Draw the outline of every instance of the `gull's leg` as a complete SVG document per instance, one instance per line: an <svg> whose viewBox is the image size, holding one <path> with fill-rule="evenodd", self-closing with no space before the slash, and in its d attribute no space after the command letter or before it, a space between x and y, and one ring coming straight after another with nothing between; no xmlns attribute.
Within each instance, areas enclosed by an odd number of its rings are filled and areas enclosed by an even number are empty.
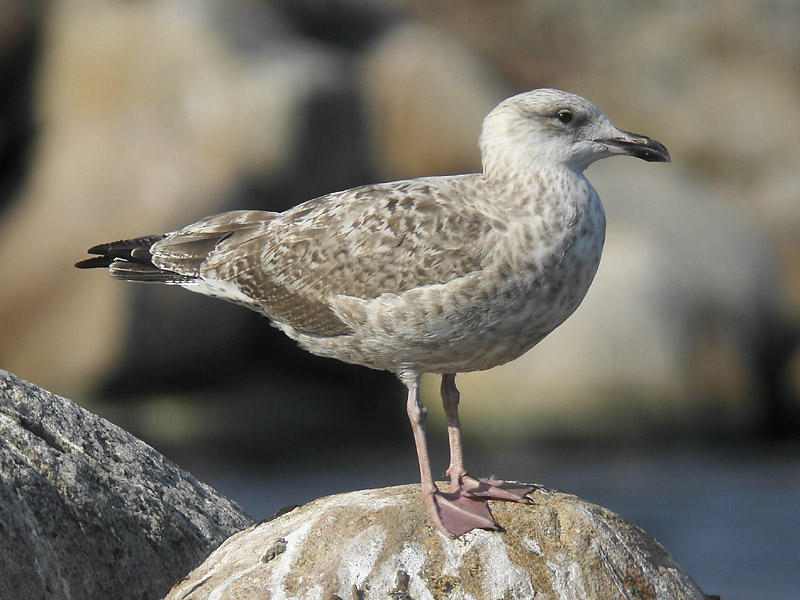
<svg viewBox="0 0 800 600"><path fill-rule="evenodd" d="M530 502L526 495L533 491L534 487L500 480L478 479L469 476L464 466L458 406L460 399L460 394L455 384L455 374L442 374L441 395L448 426L448 432L450 451L450 464L446 473L450 478L452 492L460 492L469 497L503 500L518 502Z"/></svg>
<svg viewBox="0 0 800 600"><path fill-rule="evenodd" d="M419 379L418 375L411 383L407 383L408 391L407 410L413 433L419 461L421 481L421 491L424 504L436 527L450 537L455 537L476 528L498 529L485 502L456 493L444 493L439 491L433 479L428 454L424 425L427 413L419 398Z"/></svg>
<svg viewBox="0 0 800 600"><path fill-rule="evenodd" d="M458 415L458 407L460 400L460 393L455 385L455 374L443 374L441 381L441 397L447 421L450 456L450 464L445 474L451 478L451 488L455 490L461 487L461 480L466 473L464 465L459 416Z"/></svg>

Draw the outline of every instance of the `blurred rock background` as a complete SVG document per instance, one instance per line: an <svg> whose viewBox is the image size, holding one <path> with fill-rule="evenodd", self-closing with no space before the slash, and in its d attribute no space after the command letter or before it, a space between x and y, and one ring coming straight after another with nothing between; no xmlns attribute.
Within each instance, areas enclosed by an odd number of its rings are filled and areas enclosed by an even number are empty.
<svg viewBox="0 0 800 600"><path fill-rule="evenodd" d="M256 461L318 453L318 449L408 443L403 389L390 375L310 357L253 313L177 289L123 285L98 272L79 272L71 266L94 243L173 229L211 213L236 208L280 210L323 193L374 181L479 170L477 142L482 117L501 99L518 91L549 85L575 91L596 103L619 127L653 136L668 145L674 161L666 166L619 158L592 166L588 175L603 198L609 218L606 251L594 287L574 317L522 359L498 369L461 376L463 426L473 442L518 444L546 440L796 437L800 428L800 163L796 140L800 129L800 4L788 1L715 0L699 4L563 1L454 2L378 1L64 0L57 2L1 0L0 16L0 366L47 389L76 399L93 398L93 408L168 452L196 451ZM424 394L434 416L439 415L437 382L429 378Z"/></svg>
<svg viewBox="0 0 800 600"><path fill-rule="evenodd" d="M475 472L538 481L610 507L659 538L705 589L729 600L796 598L800 412L800 155L796 148L800 125L800 4L794 0L711 0L701 3L562 0L427 2L416 0L0 0L0 367L77 401L126 428L242 504L255 518L329 493L412 482L417 476L402 387L391 375L309 356L253 312L177 289L129 285L71 267L95 243L178 228L208 214L234 208L279 210L327 192L375 181L479 170L477 139L482 118L500 98L540 86L562 87L590 98L620 127L659 138L673 153L669 166L619 158L594 164L587 173L604 200L608 217L607 247L595 283L575 315L522 359L491 371L459 376L468 463ZM447 465L446 442L435 377L422 393L432 415L429 432L435 469Z"/></svg>

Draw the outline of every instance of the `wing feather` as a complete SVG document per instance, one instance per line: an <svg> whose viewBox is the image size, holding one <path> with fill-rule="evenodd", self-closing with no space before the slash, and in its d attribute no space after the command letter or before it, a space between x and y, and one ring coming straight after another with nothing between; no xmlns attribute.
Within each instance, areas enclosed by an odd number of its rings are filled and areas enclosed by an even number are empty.
<svg viewBox="0 0 800 600"><path fill-rule="evenodd" d="M153 263L161 269L205 280L233 283L260 311L302 332L326 336L343 335L353 332L331 309L330 301L340 295L368 300L390 292L396 294L428 285L443 284L481 269L486 259L487 244L463 244L464 239L476 240L494 232L489 218L472 208L456 200L468 196L456 187L471 183L465 178L450 178L451 189L427 179L366 186L320 197L282 213L241 211L210 217L167 236L152 247Z"/></svg>

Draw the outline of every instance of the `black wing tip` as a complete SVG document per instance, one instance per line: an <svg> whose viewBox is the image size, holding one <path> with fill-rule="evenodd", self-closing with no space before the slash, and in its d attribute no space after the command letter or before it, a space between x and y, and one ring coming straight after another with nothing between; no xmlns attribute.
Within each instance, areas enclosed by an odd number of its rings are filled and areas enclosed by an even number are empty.
<svg viewBox="0 0 800 600"><path fill-rule="evenodd" d="M112 245L112 243L104 243L102 244L98 244L88 249L87 252L89 254L99 255L103 255L107 253L109 249Z"/></svg>
<svg viewBox="0 0 800 600"><path fill-rule="evenodd" d="M88 249L86 253L96 255L75 263L75 267L81 269L102 268L110 267L114 260L119 259L142 264L151 264L150 248L158 241L164 238L164 235L152 235L138 238L98 244Z"/></svg>
<svg viewBox="0 0 800 600"><path fill-rule="evenodd" d="M109 256L94 256L77 262L73 265L79 269L106 268L110 266L114 259Z"/></svg>

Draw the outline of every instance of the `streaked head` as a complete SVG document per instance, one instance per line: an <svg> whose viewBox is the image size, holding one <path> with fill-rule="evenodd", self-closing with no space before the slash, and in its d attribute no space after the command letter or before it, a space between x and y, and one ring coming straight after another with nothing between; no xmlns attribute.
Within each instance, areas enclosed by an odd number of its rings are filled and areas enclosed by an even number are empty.
<svg viewBox="0 0 800 600"><path fill-rule="evenodd" d="M490 175L509 168L524 169L526 164L546 162L563 164L577 171L582 171L596 160L615 155L630 155L647 161L670 162L669 152L662 144L650 138L618 129L591 103L581 96L555 89L544 88L518 94L501 102L484 120L480 143L484 162L484 171Z"/></svg>

